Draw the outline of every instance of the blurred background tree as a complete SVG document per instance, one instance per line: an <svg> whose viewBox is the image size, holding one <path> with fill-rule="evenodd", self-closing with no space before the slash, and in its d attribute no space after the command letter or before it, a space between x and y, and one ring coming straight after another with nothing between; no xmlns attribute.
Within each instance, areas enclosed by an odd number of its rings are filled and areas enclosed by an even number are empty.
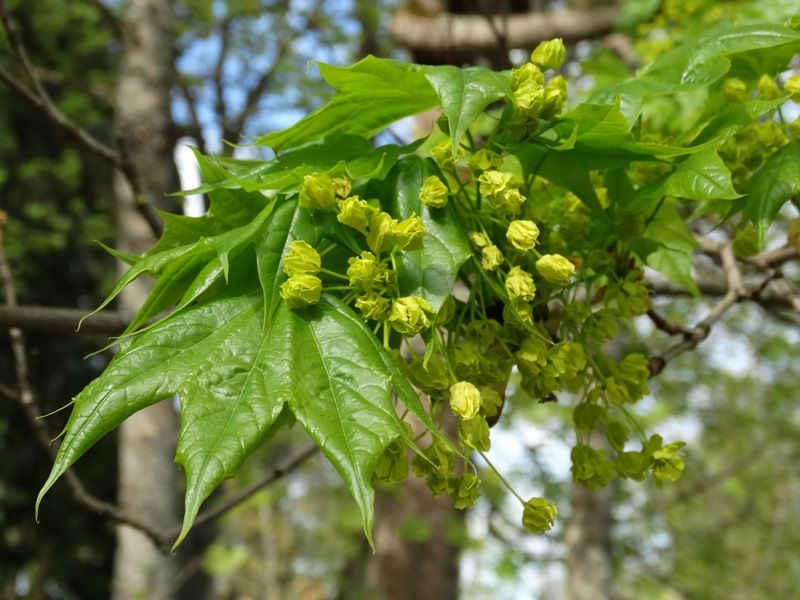
<svg viewBox="0 0 800 600"><path fill-rule="evenodd" d="M0 447L8 458L0 468L0 593L7 598L135 598L138 591L148 598L478 598L515 596L545 598L789 598L800 579L800 482L796 367L797 323L772 320L762 309L742 308L730 314L708 342L670 367L654 382L644 421L665 422L690 443L685 476L668 490L622 484L600 494L569 485L568 446L562 442L571 415L558 403L506 411L499 425L508 441L493 450L532 490L573 505L570 524L534 540L520 531L498 485L465 520L446 503L430 502L427 490L412 480L406 490L388 490L378 502L377 558L366 547L349 497L324 463L315 460L249 498L170 558L145 539L135 542L138 561L114 565L128 541L115 537L114 523L77 504L67 485L57 488L36 527L31 507L51 462L25 412L19 408L11 347L0 345ZM285 126L321 102L327 93L306 66L311 59L345 65L370 52L437 64L483 64L506 69L542 40L562 36L570 45L568 74L583 91L622 77L676 42L722 18L781 21L796 12L793 1L589 2L431 0L371 2L364 0L78 0L74 2L0 0L0 9L14 21L33 70L27 74L10 37L0 37L0 208L10 216L4 232L5 250L15 276L19 304L89 309L97 305L115 280L116 261L95 242L135 251L137 235L153 239L140 209L126 210L119 198L147 197L162 208L181 209L164 195L179 187L171 156L178 139L189 135L200 150L228 157L246 137ZM163 528L180 521L171 496L183 483L172 463L173 438L123 437L103 440L104 452L93 452L76 470L93 495L110 500L132 486L147 500L164 497ZM105 344L104 335L60 335L26 332L30 380L42 413L57 409L103 369L109 353L81 358ZM299 450L290 432L250 461L229 492L260 482L265 472ZM79 142L35 104L38 81L58 112L120 156L128 171ZM683 104L659 106L645 126L659 133L703 99L686 97ZM134 472L117 479L117 455L149 456L149 467L167 474L160 480ZM136 115L137 99L125 81L167 102L156 120ZM659 301L658 310L669 317L698 313L704 301L677 296ZM645 319L625 337L625 344L666 343L666 336ZM151 81L136 69L138 59L161 66ZM65 417L61 413L44 422L54 436ZM164 411L142 427L163 426ZM138 571L125 586L122 569ZM593 532L579 530L594 521ZM783 229L795 215L784 215Z"/></svg>

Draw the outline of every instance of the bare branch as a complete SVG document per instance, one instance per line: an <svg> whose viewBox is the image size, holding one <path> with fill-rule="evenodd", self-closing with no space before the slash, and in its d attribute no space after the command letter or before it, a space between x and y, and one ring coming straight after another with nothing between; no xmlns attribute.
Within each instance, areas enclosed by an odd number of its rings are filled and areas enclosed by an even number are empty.
<svg viewBox="0 0 800 600"><path fill-rule="evenodd" d="M397 44L413 51L433 53L454 50L461 52L476 52L497 49L497 38L495 31L504 27L502 15L493 16L494 27L489 24L485 16L445 13L433 15L422 15L400 10L390 24L389 35ZM587 10L567 10L551 12L532 12L508 15L507 42L510 48L530 48L542 41L557 37L570 41L597 37L612 32L618 13L616 7L601 7Z"/></svg>
<svg viewBox="0 0 800 600"><path fill-rule="evenodd" d="M248 121L258 107L259 102L273 81L282 61L290 51L292 44L299 36L301 31L294 29L279 40L275 58L270 68L263 72L254 86L248 90L242 111L226 126L226 134L231 142L238 143L239 139L243 133ZM316 0L314 6L309 10L309 14L318 14L322 11L323 0Z"/></svg>
<svg viewBox="0 0 800 600"><path fill-rule="evenodd" d="M220 24L220 48L218 56L212 72L212 79L215 89L215 111L220 124L223 128L227 121L228 115L227 105L225 101L223 76L225 63L227 58L230 41L230 36L233 20L232 16L227 15Z"/></svg>
<svg viewBox="0 0 800 600"><path fill-rule="evenodd" d="M18 390L15 399L24 413L40 444L53 460L56 456L56 448L50 443L51 437L41 416L29 379L26 345L22 331L18 328L12 327L9 332L14 360ZM160 533L149 524L133 516L126 514L113 505L98 499L88 492L74 471L70 470L64 474L64 478L75 500L81 505L95 513L129 525L141 531L158 544L160 539ZM4 240L4 226L7 219L6 213L0 211L0 280L2 282L6 306L13 308L17 306L14 277L6 259Z"/></svg>
<svg viewBox="0 0 800 600"><path fill-rule="evenodd" d="M716 255L720 261L725 279L725 291L720 300L714 305L705 318L692 328L683 332L684 339L669 348L660 356L650 357L649 368L652 376L658 375L665 368L666 364L678 356L697 347L709 334L712 327L731 306L743 300L757 298L770 282L783 276L780 271L772 268L767 269L765 275L757 285L749 288L745 285L740 268L733 253L732 244L728 243L723 244L706 238L698 238L703 252Z"/></svg>
<svg viewBox="0 0 800 600"><path fill-rule="evenodd" d="M0 305L0 328L17 328L21 330L54 335L95 334L115 335L123 332L129 321L123 314L113 311L107 311L99 313L86 320L78 331L77 324L86 315L86 311L69 308L37 306L18 306Z"/></svg>
<svg viewBox="0 0 800 600"><path fill-rule="evenodd" d="M649 309L646 314L658 329L670 335L680 335L686 338L691 337L691 331L679 325L671 323L665 318L653 309Z"/></svg>
<svg viewBox="0 0 800 600"><path fill-rule="evenodd" d="M42 113L48 119L63 130L89 151L100 157L116 167L119 161L119 156L116 151L99 140L64 116L53 104L39 97L29 90L11 74L6 70L0 67L0 79L4 82L16 93Z"/></svg>
<svg viewBox="0 0 800 600"><path fill-rule="evenodd" d="M199 117L197 109L197 99L195 98L189 81L182 77L178 77L177 86L187 106L190 119L189 132L197 141L201 153L206 154L206 143Z"/></svg>

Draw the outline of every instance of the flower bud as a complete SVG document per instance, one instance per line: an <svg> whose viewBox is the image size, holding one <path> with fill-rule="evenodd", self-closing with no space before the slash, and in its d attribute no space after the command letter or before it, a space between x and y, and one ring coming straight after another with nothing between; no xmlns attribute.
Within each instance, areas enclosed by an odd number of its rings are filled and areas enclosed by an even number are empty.
<svg viewBox="0 0 800 600"><path fill-rule="evenodd" d="M420 199L426 206L436 208L441 208L447 205L449 192L448 188L436 175L428 177L424 182L420 190Z"/></svg>
<svg viewBox="0 0 800 600"><path fill-rule="evenodd" d="M398 438L388 445L376 462L374 473L374 478L376 482L389 484L394 483L401 483L407 478L409 471L409 466L407 454L407 447L403 441Z"/></svg>
<svg viewBox="0 0 800 600"><path fill-rule="evenodd" d="M397 221L385 212L380 212L370 219L369 228L369 232L367 236L367 244L372 251L377 254L390 248L394 238L393 232Z"/></svg>
<svg viewBox="0 0 800 600"><path fill-rule="evenodd" d="M503 263L504 258L499 248L493 244L491 244L484 248L481 253L481 266L486 271L494 271Z"/></svg>
<svg viewBox="0 0 800 600"><path fill-rule="evenodd" d="M544 91L543 104L541 112L542 119L548 120L553 118L561 112L566 101L567 97L566 80L560 75L550 81Z"/></svg>
<svg viewBox="0 0 800 600"><path fill-rule="evenodd" d="M540 69L534 63L528 62L512 70L512 78L511 80L512 90L516 90L529 85L540 87L544 86L544 75Z"/></svg>
<svg viewBox="0 0 800 600"><path fill-rule="evenodd" d="M343 177L333 178L332 181L334 188L336 196L342 199L346 198L350 195L352 186L350 180Z"/></svg>
<svg viewBox="0 0 800 600"><path fill-rule="evenodd" d="M337 215L337 220L343 224L358 230L362 233L365 233L371 218L376 215L378 211L369 205L366 201L361 199L357 196L352 196L338 202L339 211Z"/></svg>
<svg viewBox="0 0 800 600"><path fill-rule="evenodd" d="M480 193L488 198L493 198L497 197L508 188L512 176L511 174L495 170L489 170L482 173L478 178L480 190Z"/></svg>
<svg viewBox="0 0 800 600"><path fill-rule="evenodd" d="M464 509L471 508L474 504L476 500L480 495L480 489L481 481L474 473L463 473L459 480L457 488L452 492L454 509Z"/></svg>
<svg viewBox="0 0 800 600"><path fill-rule="evenodd" d="M527 199L520 193L518 189L509 187L504 190L497 196L488 198L489 203L492 208L499 213L506 216L513 216L519 213L522 205Z"/></svg>
<svg viewBox="0 0 800 600"><path fill-rule="evenodd" d="M383 321L389 308L389 300L373 292L369 292L356 298L355 306L360 312L364 320L370 320Z"/></svg>
<svg viewBox="0 0 800 600"><path fill-rule="evenodd" d="M511 268L505 280L505 288L512 302L520 300L529 302L534 299L536 288L531 274L516 266Z"/></svg>
<svg viewBox="0 0 800 600"><path fill-rule="evenodd" d="M777 99L783 94L772 76L765 74L760 77L758 84L758 95L759 99L768 100Z"/></svg>
<svg viewBox="0 0 800 600"><path fill-rule="evenodd" d="M800 103L800 75L794 75L787 80L784 86L785 91L791 94L791 98L795 103Z"/></svg>
<svg viewBox="0 0 800 600"><path fill-rule="evenodd" d="M532 498L524 503L524 507L522 521L523 527L528 533L539 534L544 533L552 528L556 516L558 512L556 506L549 501L543 498Z"/></svg>
<svg viewBox="0 0 800 600"><path fill-rule="evenodd" d="M575 267L569 260L562 256L557 254L546 254L537 260L536 264L536 268L540 275L546 280L552 283L566 283L575 273Z"/></svg>
<svg viewBox="0 0 800 600"><path fill-rule="evenodd" d="M480 172L492 169L498 169L502 164L504 159L500 155L485 148L481 148L471 155L468 160L468 164L473 171Z"/></svg>
<svg viewBox="0 0 800 600"><path fill-rule="evenodd" d="M481 397L479 389L471 383L466 381L460 381L450 386L450 406L453 413L462 419L471 419L477 415L481 405Z"/></svg>
<svg viewBox="0 0 800 600"><path fill-rule="evenodd" d="M491 241L486 234L479 232L473 232L469 234L469 239L477 249L481 250L486 247L491 245Z"/></svg>
<svg viewBox="0 0 800 600"><path fill-rule="evenodd" d="M545 87L527 84L519 88L512 93L512 101L517 111L527 116L538 117L544 107Z"/></svg>
<svg viewBox="0 0 800 600"><path fill-rule="evenodd" d="M534 50L531 55L531 62L545 69L558 69L564 62L566 51L564 44L561 38L557 38L552 40L541 42Z"/></svg>
<svg viewBox="0 0 800 600"><path fill-rule="evenodd" d="M299 205L306 208L315 209L326 209L332 207L336 203L335 189L333 181L327 174L315 172L305 176L299 196Z"/></svg>
<svg viewBox="0 0 800 600"><path fill-rule="evenodd" d="M320 256L314 248L304 241L299 240L288 243L289 251L283 258L283 270L289 277L300 274L307 274L314 275L320 271L321 265L321 261Z"/></svg>
<svg viewBox="0 0 800 600"><path fill-rule="evenodd" d="M747 88L745 83L739 78L727 78L722 85L722 93L726 100L730 102L742 102L747 99Z"/></svg>
<svg viewBox="0 0 800 600"><path fill-rule="evenodd" d="M523 251L532 250L535 246L540 232L538 227L533 221L527 220L513 220L510 224L507 230L506 236L509 242L517 249Z"/></svg>
<svg viewBox="0 0 800 600"><path fill-rule="evenodd" d="M398 245L401 249L410 251L415 250L420 250L423 246L423 241L426 230L421 218L413 213L411 216L396 224L393 229L393 232Z"/></svg>
<svg viewBox="0 0 800 600"><path fill-rule="evenodd" d="M409 296L400 298L394 301L389 315L387 320L393 328L404 336L409 337L417 334L431 326L431 320L429 315L433 315L435 311L430 303L423 298L416 296Z"/></svg>
<svg viewBox="0 0 800 600"><path fill-rule="evenodd" d="M282 298L286 301L290 308L303 308L315 304L319 302L322 288L322 284L320 279L314 275L306 274L298 274L292 276L282 284L280 293Z"/></svg>
<svg viewBox="0 0 800 600"><path fill-rule="evenodd" d="M469 419L462 419L459 423L457 429L457 435L460 443L463 447L485 452L490 449L490 435L487 421L479 415Z"/></svg>
<svg viewBox="0 0 800 600"><path fill-rule="evenodd" d="M349 279L350 285L358 289L365 291L370 291L376 283L380 274L380 270L375 255L367 251L363 251L359 256L355 256L348 259L348 268L346 273Z"/></svg>
<svg viewBox="0 0 800 600"><path fill-rule="evenodd" d="M441 142L430 149L430 153L431 155L442 170L450 170L454 168L454 161L451 142L449 139ZM456 160L464 154L459 147L456 153Z"/></svg>

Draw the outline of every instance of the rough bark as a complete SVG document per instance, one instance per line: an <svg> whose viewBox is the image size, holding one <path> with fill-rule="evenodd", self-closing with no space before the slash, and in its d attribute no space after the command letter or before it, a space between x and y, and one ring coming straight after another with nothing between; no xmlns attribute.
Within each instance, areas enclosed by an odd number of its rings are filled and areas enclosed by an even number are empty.
<svg viewBox="0 0 800 600"><path fill-rule="evenodd" d="M611 510L613 491L613 486L600 489L589 489L579 484L573 484L570 494L571 514L565 529L565 540L567 547L567 556L566 561L567 571L566 600L609 600L612 596L611 588L612 576L612 548L611 533L612 517Z"/></svg>
<svg viewBox="0 0 800 600"><path fill-rule="evenodd" d="M122 49L116 101L117 129L131 168L127 174L117 174L115 185L118 201L118 246L123 252L139 254L154 243L153 232L135 209L136 192L149 202L161 197L171 188L172 178L171 159L172 153L169 143L170 113L170 86L172 79L172 15L168 0L126 0L122 16ZM136 414L124 422L119 431L118 503L125 512L147 516L158 527L169 528L179 521L179 501L176 471L172 462L178 427L177 414L170 402L162 402ZM180 563L175 556L166 556L142 533L127 526L119 526L112 587L114 600L131 600L141 598L164 600L174 598ZM122 314L134 314L147 295L147 284L140 280L126 288L119 299ZM130 176L136 182L131 187Z"/></svg>

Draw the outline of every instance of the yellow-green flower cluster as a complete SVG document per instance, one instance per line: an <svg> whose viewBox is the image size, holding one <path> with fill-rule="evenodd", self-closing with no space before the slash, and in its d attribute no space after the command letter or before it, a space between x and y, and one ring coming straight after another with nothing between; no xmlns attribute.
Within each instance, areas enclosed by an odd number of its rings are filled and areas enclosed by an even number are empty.
<svg viewBox="0 0 800 600"><path fill-rule="evenodd" d="M442 208L447 205L449 190L446 184L441 181L437 176L433 175L425 179L420 190L420 199L426 206L434 208Z"/></svg>
<svg viewBox="0 0 800 600"><path fill-rule="evenodd" d="M482 172L478 179L479 185L479 190L481 194L495 211L502 215L509 216L513 216L519 213L523 204L526 200L516 187L510 185L512 174L496 170L489 170Z"/></svg>
<svg viewBox="0 0 800 600"><path fill-rule="evenodd" d="M461 419L465 420L469 420L475 417L478 413L480 409L482 400L480 391L476 386L467 381L460 381L450 386L450 406L453 413Z"/></svg>
<svg viewBox="0 0 800 600"><path fill-rule="evenodd" d="M569 260L562 256L557 254L545 254L538 259L536 263L536 268L540 275L546 280L552 283L563 284L569 281L571 277L575 274L575 266Z"/></svg>
<svg viewBox="0 0 800 600"><path fill-rule="evenodd" d="M451 141L447 139L430 148L430 154L442 170L447 171L452 170L455 165L455 160L459 160L464 154L462 149L458 148L454 159Z"/></svg>
<svg viewBox="0 0 800 600"><path fill-rule="evenodd" d="M544 533L552 528L556 516L558 512L556 506L544 498L532 498L524 503L524 507L522 521L523 528L529 533L538 534Z"/></svg>
<svg viewBox="0 0 800 600"><path fill-rule="evenodd" d="M394 225L393 232L396 242L400 249L410 251L423 249L423 240L426 233L426 228L420 217L413 213L412 215L400 222Z"/></svg>
<svg viewBox="0 0 800 600"><path fill-rule="evenodd" d="M306 242L298 240L291 242L288 246L290 251L283 257L283 270L289 277L281 286L281 296L291 308L303 308L318 303L320 299L323 284L317 275L321 268L321 260L317 251Z"/></svg>
<svg viewBox="0 0 800 600"><path fill-rule="evenodd" d="M538 227L533 221L527 220L514 220L509 225L506 234L508 241L518 250L525 252L533 249L537 242L540 232Z"/></svg>
<svg viewBox="0 0 800 600"><path fill-rule="evenodd" d="M562 38L558 38L541 42L533 51L530 58L531 62L544 69L556 69L560 68L564 61L566 54L566 50Z"/></svg>
<svg viewBox="0 0 800 600"><path fill-rule="evenodd" d="M389 315L386 319L390 326L405 337L411 337L430 327L432 323L431 318L435 312L432 305L426 299L416 296L407 296L394 300Z"/></svg>
<svg viewBox="0 0 800 600"><path fill-rule="evenodd" d="M515 116L512 126L523 133L536 131L540 119L549 120L561 112L567 97L567 81L561 76L556 76L545 84L543 69L555 69L560 67L565 57L565 48L560 38L542 43L533 51L530 62L522 65L512 71L512 100L515 110Z"/></svg>
<svg viewBox="0 0 800 600"><path fill-rule="evenodd" d="M303 184L299 196L299 203L301 207L320 210L328 209L334 206L336 202L336 192L337 186L329 175L316 172L306 175L303 180Z"/></svg>
<svg viewBox="0 0 800 600"><path fill-rule="evenodd" d="M372 218L377 215L379 211L357 196L350 196L338 202L338 209L337 220L341 223L357 230L365 234Z"/></svg>

